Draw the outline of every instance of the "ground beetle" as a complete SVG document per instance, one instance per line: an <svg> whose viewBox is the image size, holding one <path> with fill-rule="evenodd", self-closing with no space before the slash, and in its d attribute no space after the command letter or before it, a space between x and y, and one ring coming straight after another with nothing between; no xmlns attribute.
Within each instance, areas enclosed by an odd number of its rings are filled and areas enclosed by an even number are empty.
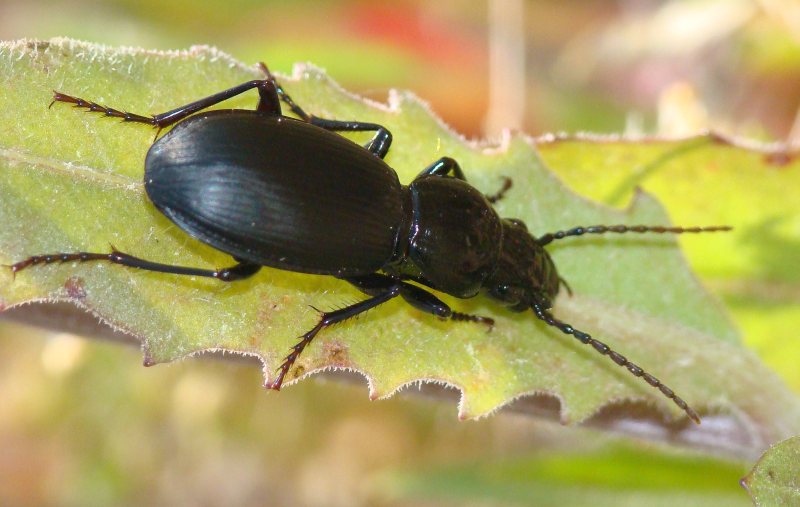
<svg viewBox="0 0 800 507"><path fill-rule="evenodd" d="M556 239L587 234L637 232L676 233L726 230L730 227L590 226L532 237L521 220L499 218L492 205L512 186L509 179L496 195L486 196L467 183L461 168L453 158L443 157L424 169L407 187L401 184L395 171L384 162L393 137L381 124L326 119L307 114L289 97L262 62L265 78L248 82L151 118L117 110L55 91L52 103L63 102L126 121L144 123L160 129L176 126L152 145L145 160L144 187L154 206L187 233L234 258L237 264L225 269L211 270L163 264L141 259L113 249L110 253L62 253L32 256L11 266L14 274L32 265L59 262L100 260L146 270L183 275L211 277L228 282L252 276L263 266L305 273L330 275L348 282L370 297L335 311L322 312L319 322L301 337L279 369L271 388L278 390L293 363L321 329L364 312L398 296L416 308L445 319L494 324L494 319L456 312L422 286L462 298L471 298L481 291L517 313L530 309L542 321L594 348L662 392L699 424L699 415L663 383L603 343L552 316L550 310L561 285L565 285L544 246ZM202 110L256 87L261 97L256 110ZM373 138L362 147L335 133L374 130ZM285 103L298 119L282 115L281 101Z"/></svg>

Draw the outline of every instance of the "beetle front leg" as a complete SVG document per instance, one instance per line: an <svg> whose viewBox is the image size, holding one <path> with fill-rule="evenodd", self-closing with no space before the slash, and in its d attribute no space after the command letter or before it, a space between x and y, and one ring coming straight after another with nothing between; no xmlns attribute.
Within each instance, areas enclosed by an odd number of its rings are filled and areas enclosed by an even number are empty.
<svg viewBox="0 0 800 507"><path fill-rule="evenodd" d="M369 295L374 295L394 287L399 287L400 291L399 295L410 305L426 313L432 314L438 317L458 321L465 321L483 323L491 328L495 321L491 318L462 313L453 311L449 306L431 293L420 287L410 284L395 277L377 273L365 276L344 278L350 283L363 292Z"/></svg>
<svg viewBox="0 0 800 507"><path fill-rule="evenodd" d="M412 306L424 312L432 314L439 317L457 321L463 321L481 323L487 325L490 330L494 325L494 318L486 317L458 312L453 311L448 305L429 292L417 286L402 282L402 289L400 294L403 299Z"/></svg>

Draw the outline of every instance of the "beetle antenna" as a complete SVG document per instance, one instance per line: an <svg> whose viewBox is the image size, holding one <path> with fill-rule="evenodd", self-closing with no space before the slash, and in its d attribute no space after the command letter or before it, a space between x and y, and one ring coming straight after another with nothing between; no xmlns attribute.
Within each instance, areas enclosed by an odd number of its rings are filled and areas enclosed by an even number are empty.
<svg viewBox="0 0 800 507"><path fill-rule="evenodd" d="M642 225L629 226L627 225L614 225L610 226L600 225L585 227L579 226L568 230L564 230L545 234L536 239L537 243L543 246L555 240L573 236L581 236L585 234L624 233L630 232L639 233L672 233L676 234L729 231L734 229L730 226L687 227L648 226Z"/></svg>
<svg viewBox="0 0 800 507"><path fill-rule="evenodd" d="M566 334L571 335L584 344L590 345L600 354L609 356L617 365L626 367L634 376L643 378L647 383L656 388L665 396L670 399L692 419L696 424L700 424L700 418L696 411L689 406L684 400L675 394L673 390L666 386L658 379L630 361L623 355L611 349L608 345L593 338L587 333L580 331L569 325L553 317L548 311L543 309L538 303L533 303L532 308L537 317L549 325L554 327Z"/></svg>

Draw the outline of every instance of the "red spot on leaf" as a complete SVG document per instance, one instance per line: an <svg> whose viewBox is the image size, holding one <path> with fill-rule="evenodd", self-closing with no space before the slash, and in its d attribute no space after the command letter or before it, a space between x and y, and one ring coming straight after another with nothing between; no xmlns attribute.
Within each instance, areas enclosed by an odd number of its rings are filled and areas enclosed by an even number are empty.
<svg viewBox="0 0 800 507"><path fill-rule="evenodd" d="M323 345L323 349L325 356L331 364L344 367L351 366L351 362L349 358L348 349L345 345L337 341L330 341L332 342L327 342Z"/></svg>
<svg viewBox="0 0 800 507"><path fill-rule="evenodd" d="M792 163L796 157L796 154L788 152L789 151L783 150L781 151L773 152L765 155L765 161L767 164L779 167L783 167L788 165Z"/></svg>
<svg viewBox="0 0 800 507"><path fill-rule="evenodd" d="M86 293L83 279L76 276L72 276L65 282L64 287L66 291L69 298L73 299L82 300L86 298Z"/></svg>

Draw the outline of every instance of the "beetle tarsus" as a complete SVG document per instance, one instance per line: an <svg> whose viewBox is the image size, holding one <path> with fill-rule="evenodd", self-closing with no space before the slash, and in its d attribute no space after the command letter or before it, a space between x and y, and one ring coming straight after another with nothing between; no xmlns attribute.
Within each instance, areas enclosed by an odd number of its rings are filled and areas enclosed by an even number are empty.
<svg viewBox="0 0 800 507"><path fill-rule="evenodd" d="M96 260L111 260L110 257L113 254L100 254L85 252L77 252L73 253L62 253L42 254L29 257L10 266L12 273L15 274L29 267L42 264L63 263L76 261L81 262Z"/></svg>
<svg viewBox="0 0 800 507"><path fill-rule="evenodd" d="M125 122L134 122L147 124L155 126L157 125L155 118L136 114L122 111L112 108L100 105L94 102L77 97L71 96L54 90L53 99L48 107L50 107L56 102L62 102L71 104L75 107L79 108L83 108L88 112L100 113L105 116L119 118Z"/></svg>
<svg viewBox="0 0 800 507"><path fill-rule="evenodd" d="M452 312L450 319L456 321L471 322L483 324L487 326L487 331L493 330L495 323L493 318L463 313L457 312Z"/></svg>

